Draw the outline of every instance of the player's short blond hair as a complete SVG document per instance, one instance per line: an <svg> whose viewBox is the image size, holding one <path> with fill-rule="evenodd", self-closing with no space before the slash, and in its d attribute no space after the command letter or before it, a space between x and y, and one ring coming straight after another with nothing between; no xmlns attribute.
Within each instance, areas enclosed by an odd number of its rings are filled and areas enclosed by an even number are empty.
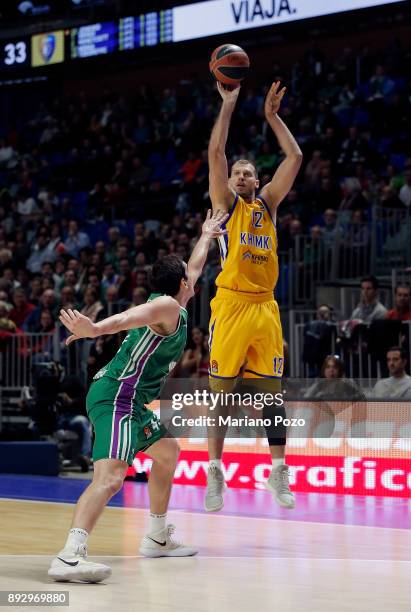
<svg viewBox="0 0 411 612"><path fill-rule="evenodd" d="M232 164L231 171L232 172L234 167L237 165L249 165L253 168L254 174L256 179L258 179L258 171L255 165L252 161L245 159L241 159L236 161Z"/></svg>

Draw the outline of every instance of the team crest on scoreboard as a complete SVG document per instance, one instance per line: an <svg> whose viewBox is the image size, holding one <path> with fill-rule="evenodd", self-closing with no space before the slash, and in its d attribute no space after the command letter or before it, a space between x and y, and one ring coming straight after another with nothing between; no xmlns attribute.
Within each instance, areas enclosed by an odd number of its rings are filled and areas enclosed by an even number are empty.
<svg viewBox="0 0 411 612"><path fill-rule="evenodd" d="M214 373L218 373L218 362L216 360L212 360L211 365L210 363L211 372Z"/></svg>

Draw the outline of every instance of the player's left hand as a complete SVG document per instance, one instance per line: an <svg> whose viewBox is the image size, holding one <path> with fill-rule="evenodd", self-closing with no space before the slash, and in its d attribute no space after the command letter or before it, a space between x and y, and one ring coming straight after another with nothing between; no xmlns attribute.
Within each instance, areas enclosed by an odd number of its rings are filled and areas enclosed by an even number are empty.
<svg viewBox="0 0 411 612"><path fill-rule="evenodd" d="M94 337L94 325L90 319L76 310L69 309L65 310L61 310L59 318L62 324L73 334L69 336L66 341L66 346L77 339L89 337Z"/></svg>
<svg viewBox="0 0 411 612"><path fill-rule="evenodd" d="M284 96L286 91L286 87L280 88L281 82L277 81L273 83L266 97L264 108L266 118L270 117L278 112L280 108L281 102Z"/></svg>
<svg viewBox="0 0 411 612"><path fill-rule="evenodd" d="M226 229L221 229L221 227L227 220L230 215L223 210L219 209L213 212L208 210L205 222L203 224L202 229L202 233L207 235L212 238L216 238L227 233Z"/></svg>

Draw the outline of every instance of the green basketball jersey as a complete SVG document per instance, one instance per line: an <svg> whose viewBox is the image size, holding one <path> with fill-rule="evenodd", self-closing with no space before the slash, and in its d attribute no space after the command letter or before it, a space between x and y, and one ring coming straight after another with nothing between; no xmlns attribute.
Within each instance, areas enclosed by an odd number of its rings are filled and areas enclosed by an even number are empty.
<svg viewBox="0 0 411 612"><path fill-rule="evenodd" d="M187 338L187 310L181 306L177 330L173 334L166 336L160 335L147 326L130 330L113 359L95 375L94 381L104 376L121 382L118 395L124 395L124 400L139 405L146 404L159 397L161 389L167 376L181 357L185 347ZM152 301L162 294L151 294L148 301ZM115 399L120 402L121 397Z"/></svg>

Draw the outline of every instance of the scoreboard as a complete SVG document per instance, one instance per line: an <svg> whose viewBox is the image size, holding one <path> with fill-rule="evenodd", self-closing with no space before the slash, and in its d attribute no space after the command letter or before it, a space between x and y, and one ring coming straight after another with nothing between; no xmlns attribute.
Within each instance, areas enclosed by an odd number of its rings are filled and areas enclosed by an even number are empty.
<svg viewBox="0 0 411 612"><path fill-rule="evenodd" d="M64 30L51 31L30 36L23 36L8 40L0 39L0 72L21 69L43 67L64 62L76 61L87 58L155 46L166 43L173 43L253 28L269 26L342 12L393 4L402 4L406 0L333 0L332 4L319 0L206 0L196 3L178 6L165 10L151 12L137 16L123 17L118 20L84 25Z"/></svg>
<svg viewBox="0 0 411 612"><path fill-rule="evenodd" d="M127 17L120 19L119 36L119 51L130 50L140 48L147 46L154 46L160 44L173 42L173 11L171 9L158 12L153 12L135 17Z"/></svg>
<svg viewBox="0 0 411 612"><path fill-rule="evenodd" d="M22 66L30 66L30 38L22 37L12 40L2 41L0 48L0 56L1 68L14 68Z"/></svg>
<svg viewBox="0 0 411 612"><path fill-rule="evenodd" d="M118 50L118 25L114 22L103 22L79 27L71 29L70 36L70 54L72 59L89 57L111 53Z"/></svg>
<svg viewBox="0 0 411 612"><path fill-rule="evenodd" d="M65 32L62 30L57 30L40 34L36 34L31 36L17 38L5 41L0 41L0 70L8 70L22 68L33 68L61 63L65 60Z"/></svg>

